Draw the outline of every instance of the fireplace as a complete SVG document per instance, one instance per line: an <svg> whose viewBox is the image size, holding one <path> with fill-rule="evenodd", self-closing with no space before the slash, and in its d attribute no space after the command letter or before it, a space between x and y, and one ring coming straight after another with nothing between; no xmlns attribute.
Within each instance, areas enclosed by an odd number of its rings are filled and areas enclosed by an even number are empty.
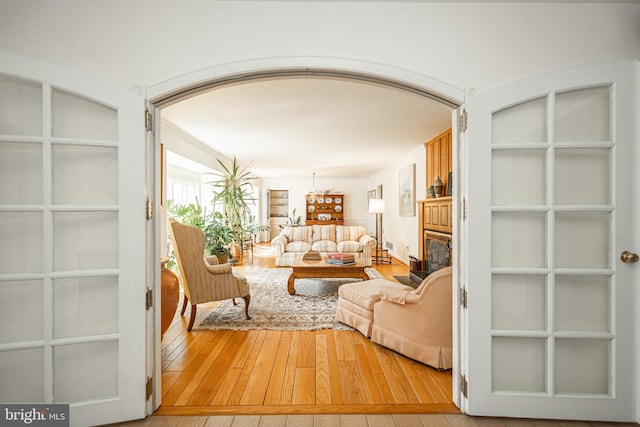
<svg viewBox="0 0 640 427"><path fill-rule="evenodd" d="M415 283L420 283L430 274L444 267L451 265L451 234L425 230L424 235L425 260L419 260L414 257L410 257L410 279Z"/></svg>

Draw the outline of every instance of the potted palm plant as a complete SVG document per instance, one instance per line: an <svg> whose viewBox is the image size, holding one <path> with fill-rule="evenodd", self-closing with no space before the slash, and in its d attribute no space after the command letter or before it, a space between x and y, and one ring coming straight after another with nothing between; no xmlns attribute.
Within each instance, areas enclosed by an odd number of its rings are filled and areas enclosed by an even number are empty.
<svg viewBox="0 0 640 427"><path fill-rule="evenodd" d="M226 225L231 231L232 251L232 255L236 256L239 252L239 248L246 233L245 228L245 218L251 217L251 213L250 206L255 205L255 199L253 196L253 180L255 180L248 169L249 164L241 166L234 155L232 162L229 166L225 165L219 158L217 160L222 169L222 173L216 175L220 178L212 183L215 192L214 199L214 203L221 203L223 208L223 218Z"/></svg>

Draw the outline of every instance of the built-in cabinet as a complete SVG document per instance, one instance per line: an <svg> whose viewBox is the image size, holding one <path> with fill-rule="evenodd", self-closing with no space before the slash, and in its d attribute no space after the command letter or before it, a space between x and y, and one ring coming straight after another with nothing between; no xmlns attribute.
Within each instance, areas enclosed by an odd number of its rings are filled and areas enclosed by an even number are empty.
<svg viewBox="0 0 640 427"><path fill-rule="evenodd" d="M344 215L345 203L344 194L309 194L305 195L306 215L305 225L324 224L335 224L340 225L344 224Z"/></svg>
<svg viewBox="0 0 640 427"><path fill-rule="evenodd" d="M271 240L280 233L280 229L282 225L286 225L288 223L289 203L289 190L270 190L267 192L268 200L269 222Z"/></svg>
<svg viewBox="0 0 640 427"><path fill-rule="evenodd" d="M448 234L452 234L452 202L451 191L452 155L452 131L449 129L425 144L426 160L426 175L427 199L418 201L418 223L420 236L418 248L418 257L422 260L426 259L428 250L426 241L428 232L432 231ZM441 196L435 197L437 192L430 189L439 177L442 182Z"/></svg>

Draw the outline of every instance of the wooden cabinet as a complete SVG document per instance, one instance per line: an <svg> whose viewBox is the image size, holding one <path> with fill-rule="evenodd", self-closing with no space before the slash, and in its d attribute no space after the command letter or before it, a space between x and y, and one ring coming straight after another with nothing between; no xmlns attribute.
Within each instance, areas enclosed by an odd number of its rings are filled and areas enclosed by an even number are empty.
<svg viewBox="0 0 640 427"><path fill-rule="evenodd" d="M344 222L345 199L343 194L334 194L316 195L308 194L305 196L306 214L305 225L324 224L333 224L342 225Z"/></svg>
<svg viewBox="0 0 640 427"><path fill-rule="evenodd" d="M418 202L419 212L419 222L422 230L433 230L448 233L452 232L452 197L443 197Z"/></svg>
<svg viewBox="0 0 640 427"><path fill-rule="evenodd" d="M426 259L428 251L425 237L427 231L451 234L453 230L452 213L452 198L450 194L451 187L450 177L452 170L452 131L449 129L425 144L426 158L426 175L427 199L418 201L418 223L419 233L418 258L422 260ZM439 178L443 182L442 197L430 197L428 189Z"/></svg>
<svg viewBox="0 0 640 427"><path fill-rule="evenodd" d="M440 177L444 185L443 190L443 196L450 195L450 191L449 175L452 170L452 130L450 129L425 144L426 152L426 185L427 189L434 183L437 177Z"/></svg>

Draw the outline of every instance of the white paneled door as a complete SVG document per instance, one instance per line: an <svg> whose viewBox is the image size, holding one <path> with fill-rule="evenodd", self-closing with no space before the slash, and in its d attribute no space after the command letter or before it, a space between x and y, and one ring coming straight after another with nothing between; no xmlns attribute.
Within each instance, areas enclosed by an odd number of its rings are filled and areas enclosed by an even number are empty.
<svg viewBox="0 0 640 427"><path fill-rule="evenodd" d="M0 301L0 403L19 403L70 404L70 425L95 425L145 417L145 287L144 146L143 97L115 89L50 65L0 51Z"/></svg>
<svg viewBox="0 0 640 427"><path fill-rule="evenodd" d="M556 72L518 82L471 98L467 104L468 124L464 156L468 161L467 187L463 196L467 201L464 274L468 296L465 375L468 383L468 400L464 403L465 411L473 415L622 421L636 421L634 312L637 308L638 264L621 260L623 251L639 252L634 211L637 194L637 155L636 62L624 62Z"/></svg>

